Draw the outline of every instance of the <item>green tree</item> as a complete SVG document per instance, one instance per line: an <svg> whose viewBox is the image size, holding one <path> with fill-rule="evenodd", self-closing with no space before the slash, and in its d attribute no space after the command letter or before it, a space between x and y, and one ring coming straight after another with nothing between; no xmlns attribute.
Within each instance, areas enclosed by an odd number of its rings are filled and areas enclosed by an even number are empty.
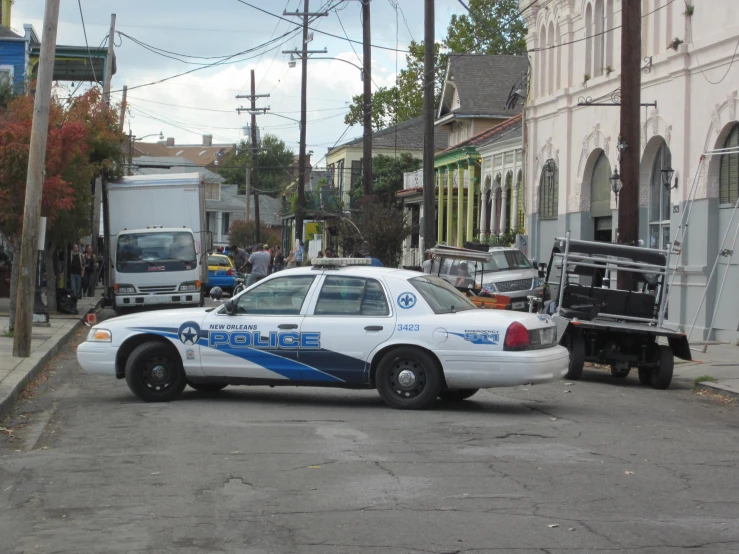
<svg viewBox="0 0 739 554"><path fill-rule="evenodd" d="M274 135L267 134L263 137L260 151L257 156L258 176L258 187L259 191L276 192L282 192L287 185L294 179L288 169L295 163L295 154L289 149L284 141ZM228 183L237 184L243 189L246 179L246 167L252 168L252 146L243 140L233 154L224 159L218 172Z"/></svg>
<svg viewBox="0 0 739 554"><path fill-rule="evenodd" d="M256 226L254 221L237 220L232 223L229 230L229 238L231 243L242 247L249 248L256 244ZM280 245L280 238L267 226L262 222L260 222L260 242L263 244L268 244L270 247Z"/></svg>
<svg viewBox="0 0 739 554"><path fill-rule="evenodd" d="M474 17L468 14L452 15L447 31L447 35L441 43L435 43L435 89L437 106L449 57L456 53L495 54L526 54L525 39L527 30L518 10L518 0L470 0L469 5ZM424 59L424 43L412 41L406 56L406 68L400 71L395 87L378 90L378 98L373 98L373 125L377 128L383 128L394 123L396 116L399 123L423 114ZM345 118L346 125L362 124L363 94L353 97L349 112Z"/></svg>
<svg viewBox="0 0 739 554"><path fill-rule="evenodd" d="M397 157L382 155L374 156L372 165L373 183L372 194L380 201L385 204L395 204L395 193L403 188L403 173L417 171L421 166L422 160L405 153ZM353 183L351 194L356 201L361 199L363 195L362 182Z"/></svg>

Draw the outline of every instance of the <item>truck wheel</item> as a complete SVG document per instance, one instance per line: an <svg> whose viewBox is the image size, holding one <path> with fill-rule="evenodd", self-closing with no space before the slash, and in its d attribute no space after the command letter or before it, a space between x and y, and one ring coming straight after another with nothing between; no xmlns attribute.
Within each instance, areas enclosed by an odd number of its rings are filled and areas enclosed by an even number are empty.
<svg viewBox="0 0 739 554"><path fill-rule="evenodd" d="M423 409L429 407L439 395L442 384L441 371L436 362L430 355L416 348L402 347L391 351L384 356L379 364L376 376L376 387L381 398L390 406L397 409Z"/></svg>
<svg viewBox="0 0 739 554"><path fill-rule="evenodd" d="M173 347L158 341L151 341L139 345L131 354L126 362L125 375L127 383L131 391L140 399L146 402L168 402L179 396L186 386L186 378L179 355Z"/></svg>
<svg viewBox="0 0 739 554"><path fill-rule="evenodd" d="M576 380L580 379L584 368L585 348L585 343L581 334L578 333L571 335L569 349L570 358L568 371L564 378L571 380Z"/></svg>
<svg viewBox="0 0 739 554"><path fill-rule="evenodd" d="M652 381L652 385L655 389L664 390L668 388L672 380L674 365L674 356L670 346L661 345L659 348L659 367L653 371Z"/></svg>
<svg viewBox="0 0 739 554"><path fill-rule="evenodd" d="M480 390L478 389L460 389L456 390L444 390L439 393L439 398L445 401L450 402L458 402L463 401L469 398L475 394Z"/></svg>
<svg viewBox="0 0 739 554"><path fill-rule="evenodd" d="M653 376L655 369L648 367L638 367L638 373L640 384L647 386L652 386Z"/></svg>
<svg viewBox="0 0 739 554"><path fill-rule="evenodd" d="M187 385L197 391L207 393L213 393L218 392L222 390L228 386L227 384L213 383L194 383L188 381Z"/></svg>

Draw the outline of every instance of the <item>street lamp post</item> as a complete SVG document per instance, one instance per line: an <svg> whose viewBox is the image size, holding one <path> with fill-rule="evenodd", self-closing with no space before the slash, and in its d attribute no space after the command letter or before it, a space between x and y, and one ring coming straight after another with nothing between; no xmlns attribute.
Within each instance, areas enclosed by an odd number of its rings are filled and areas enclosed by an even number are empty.
<svg viewBox="0 0 739 554"><path fill-rule="evenodd" d="M134 143L136 139L142 140L154 136L158 135L155 133L151 134L140 137L134 136L130 130L129 132L129 144L128 167L128 173L131 174L131 170L132 162L133 155ZM163 132L160 131L158 138L163 141L164 137Z"/></svg>

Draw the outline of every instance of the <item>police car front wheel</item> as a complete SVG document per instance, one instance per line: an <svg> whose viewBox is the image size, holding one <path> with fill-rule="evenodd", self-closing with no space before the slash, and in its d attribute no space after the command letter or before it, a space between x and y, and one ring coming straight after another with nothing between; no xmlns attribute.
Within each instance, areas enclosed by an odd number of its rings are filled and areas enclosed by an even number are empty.
<svg viewBox="0 0 739 554"><path fill-rule="evenodd" d="M386 354L382 359L379 364L376 376L376 384L379 395L391 407L399 409L421 409L429 407L436 399L442 387L442 381L441 372L436 362L430 355L423 351L415 348L398 348Z"/></svg>
<svg viewBox="0 0 739 554"><path fill-rule="evenodd" d="M186 386L186 377L178 354L172 347L157 341L140 344L131 354L126 362L125 375L127 383L131 391L140 399L147 402L168 402L179 396Z"/></svg>

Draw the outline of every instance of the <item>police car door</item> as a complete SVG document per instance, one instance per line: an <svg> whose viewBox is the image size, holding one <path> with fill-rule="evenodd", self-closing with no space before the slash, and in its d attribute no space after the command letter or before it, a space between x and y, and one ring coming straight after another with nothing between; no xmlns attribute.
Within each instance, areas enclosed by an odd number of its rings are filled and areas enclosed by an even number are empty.
<svg viewBox="0 0 739 554"><path fill-rule="evenodd" d="M300 333L320 333L321 349L301 349L299 355L300 362L332 377L338 382L365 384L369 379L368 359L371 352L391 337L395 329L395 318L384 286L379 279L343 276L338 272L323 277L318 294L314 294L308 314L303 320ZM307 375L303 378L309 380L311 376Z"/></svg>
<svg viewBox="0 0 739 554"><path fill-rule="evenodd" d="M299 348L316 348L320 346L315 335L299 333L309 294L318 275L286 275L265 280L236 298L236 314L228 315L223 308L212 311L203 323L203 334L206 338L201 338L201 361L204 373L209 376L220 377L242 378L247 381L262 380L302 380L301 365L298 361Z"/></svg>

